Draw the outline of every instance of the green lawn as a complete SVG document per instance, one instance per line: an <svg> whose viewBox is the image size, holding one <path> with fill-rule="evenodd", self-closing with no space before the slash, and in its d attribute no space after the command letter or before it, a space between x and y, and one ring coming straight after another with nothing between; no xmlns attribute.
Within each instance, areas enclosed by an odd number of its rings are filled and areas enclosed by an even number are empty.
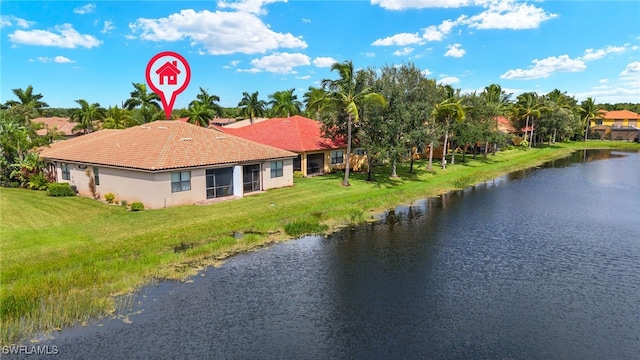
<svg viewBox="0 0 640 360"><path fill-rule="evenodd" d="M399 179L389 179L389 168L376 167L375 182L365 182L366 174L353 174L350 187L341 187L341 174L295 180L294 187L272 190L238 200L128 213L123 207L105 204L86 198L53 198L42 192L19 189L0 189L0 344L14 343L42 331L47 331L112 313L118 305L118 297L156 279L185 278L204 266L210 265L235 253L287 238L282 228L293 221L326 224L331 228L372 218L376 214L397 205L490 179L508 172L537 165L548 160L565 156L576 149L601 147L640 150L640 144L599 142L565 144L530 150L513 149L473 161L469 155L466 163L459 162L443 171L434 163L435 172L425 172L426 161L416 162L414 174L407 174L407 163L399 166ZM233 237L234 232L245 233L239 240Z"/></svg>

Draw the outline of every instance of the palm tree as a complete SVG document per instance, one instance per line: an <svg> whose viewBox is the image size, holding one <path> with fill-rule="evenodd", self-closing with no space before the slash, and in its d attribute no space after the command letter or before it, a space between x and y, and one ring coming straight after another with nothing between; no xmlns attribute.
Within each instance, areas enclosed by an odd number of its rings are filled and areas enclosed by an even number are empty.
<svg viewBox="0 0 640 360"><path fill-rule="evenodd" d="M317 88L310 86L307 91L304 95L305 112L306 116L311 118L315 114L316 121L320 119L320 114L323 109L327 104L327 94L325 90L321 88Z"/></svg>
<svg viewBox="0 0 640 360"><path fill-rule="evenodd" d="M217 103L221 100L217 95L209 94L208 91L200 87L200 93L196 95L196 99L190 103L190 106L194 105L197 102L203 105L212 111L212 118L217 115L218 116L222 116L222 107Z"/></svg>
<svg viewBox="0 0 640 360"><path fill-rule="evenodd" d="M336 62L331 67L331 71L337 71L340 77L336 80L326 79L322 80L322 87L329 92L328 97L330 101L339 104L347 115L347 147L345 167L345 176L342 185L349 186L349 177L352 135L352 122L359 122L359 114L358 107L365 101L374 101L384 105L386 104L385 98L378 93L374 92L360 79L354 76L353 65L352 61L348 60L341 63Z"/></svg>
<svg viewBox="0 0 640 360"><path fill-rule="evenodd" d="M13 94L19 99L17 100L9 100L5 102L4 106L14 113L20 115L20 119L25 119L25 123L28 123L27 119L31 119L36 117L41 114L42 108L49 107L49 105L41 100L44 96L41 94L33 94L33 87L30 85L24 90L20 88L12 89Z"/></svg>
<svg viewBox="0 0 640 360"><path fill-rule="evenodd" d="M189 105L188 110L189 123L201 126L207 128L209 125L210 120L214 117L214 111L205 104L198 101L194 101Z"/></svg>
<svg viewBox="0 0 640 360"><path fill-rule="evenodd" d="M436 104L432 112L432 117L437 121L443 124L444 128L444 145L442 159L442 169L446 169L446 158L449 132L452 121L463 121L465 117L465 112L458 95L450 85L445 85L441 88L445 91L446 97L440 103Z"/></svg>
<svg viewBox="0 0 640 360"><path fill-rule="evenodd" d="M155 92L147 92L146 84L142 83L132 83L134 90L130 94L131 97L125 101L124 108L125 108L131 111L139 107L140 116L139 123L148 123L158 118L157 113L161 111L160 98Z"/></svg>
<svg viewBox="0 0 640 360"><path fill-rule="evenodd" d="M86 134L91 132L94 128L94 121L102 120L105 116L106 110L99 105L101 104L97 103L89 104L85 99L79 99L74 101L81 106L79 109L75 109L72 113L70 121L79 123L72 130L82 130Z"/></svg>
<svg viewBox="0 0 640 360"><path fill-rule="evenodd" d="M282 91L278 91L270 95L269 96L270 100L269 105L271 105L271 110L272 116L284 116L289 117L292 115L298 115L301 111L302 103L297 100L297 95L292 95L295 89L291 89Z"/></svg>
<svg viewBox="0 0 640 360"><path fill-rule="evenodd" d="M250 123L253 124L253 120L255 116L264 116L265 110L267 103L263 100L259 100L258 97L259 93L257 91L251 94L243 91L243 97L239 103L238 102L238 107L241 107L241 114L246 117L248 116L250 119Z"/></svg>
<svg viewBox="0 0 640 360"><path fill-rule="evenodd" d="M517 101L513 109L517 117L524 119L526 119L525 128L525 141L527 136L526 132L528 127L531 121L531 129L529 141L528 146L531 147L533 139L534 128L533 124L533 120L541 115L541 111L542 107L538 100L538 95L534 92L529 92L521 94L517 97Z"/></svg>
<svg viewBox="0 0 640 360"><path fill-rule="evenodd" d="M590 126L591 121L596 119L596 118L600 117L600 110L596 107L595 100L589 96L585 101L584 100L578 110L582 114L581 118L584 122L585 130L585 141L587 141L588 133Z"/></svg>
<svg viewBox="0 0 640 360"><path fill-rule="evenodd" d="M126 128L126 121L125 110L121 109L117 106L111 107L111 106L106 110L106 115L104 119L102 119L102 123L101 127L105 129L122 129Z"/></svg>

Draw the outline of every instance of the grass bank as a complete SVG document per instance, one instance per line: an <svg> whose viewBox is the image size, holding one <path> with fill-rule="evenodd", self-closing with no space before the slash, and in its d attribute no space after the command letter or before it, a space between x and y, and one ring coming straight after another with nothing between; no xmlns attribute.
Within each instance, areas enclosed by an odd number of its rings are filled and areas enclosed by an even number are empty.
<svg viewBox="0 0 640 360"><path fill-rule="evenodd" d="M383 211L404 203L458 189L514 171L535 166L547 161L566 156L576 150L588 148L614 148L640 151L638 143L598 142L563 144L531 150L513 149L473 161L469 155L463 164L458 157L456 164L442 170L434 163L435 171L427 173L425 161L416 162L413 174L407 174L407 163L399 167L400 178L388 178L389 168L376 167L374 183L365 181L366 174L353 174L350 187L340 186L341 174L311 178L295 179L295 187L272 190L233 201L228 201L202 206L195 205L141 212L127 212L120 206L111 206L85 198L52 198L41 192L18 189L0 189L0 343L5 344L17 343L43 331L49 331L114 313L123 302L121 297L157 279L185 279L205 266L212 265L233 254L290 238L289 234L318 231L364 221Z"/></svg>

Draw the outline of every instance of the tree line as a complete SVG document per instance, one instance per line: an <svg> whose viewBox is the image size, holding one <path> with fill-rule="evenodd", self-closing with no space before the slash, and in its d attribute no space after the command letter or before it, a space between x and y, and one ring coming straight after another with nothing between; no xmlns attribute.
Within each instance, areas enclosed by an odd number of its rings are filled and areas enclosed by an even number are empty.
<svg viewBox="0 0 640 360"><path fill-rule="evenodd" d="M331 70L337 78L323 80L318 87L310 86L300 102L292 89L277 91L260 100L259 91L244 93L236 108L224 108L219 105L220 98L201 87L195 99L184 109L175 110L172 118L188 118L189 122L206 127L217 117L252 120L257 117L287 117L300 114L322 121L326 137L343 138L347 145L344 185L349 185L350 155L354 146L367 152L370 171L375 162L388 161L391 165L391 176L397 176L395 164L406 159L413 161L415 153L429 152L427 169L432 171L434 148L439 150L441 167L455 161L454 149L462 149L462 162L468 150L475 157L480 150L486 153L508 143L511 138L498 130L496 117L507 118L520 135L519 144L529 147L536 146L545 141L586 140L589 126L597 118L599 109L640 109L640 104L596 104L594 99L588 98L580 103L573 97L557 89L545 94L529 92L513 97L496 84L490 84L481 91L468 93L428 78L413 63L355 70L351 60L333 64ZM47 179L41 170L43 163L31 150L61 138L61 134L52 128L43 136L37 136L38 125L30 120L40 116L67 116L76 124L73 130L88 133L101 129L122 129L165 118L158 95L152 92L142 83L132 83L133 88L128 99L119 106L102 107L99 103L77 98L78 107L70 109L50 109L42 94L35 93L32 86L11 90L17 99L0 105L0 184L36 187Z"/></svg>

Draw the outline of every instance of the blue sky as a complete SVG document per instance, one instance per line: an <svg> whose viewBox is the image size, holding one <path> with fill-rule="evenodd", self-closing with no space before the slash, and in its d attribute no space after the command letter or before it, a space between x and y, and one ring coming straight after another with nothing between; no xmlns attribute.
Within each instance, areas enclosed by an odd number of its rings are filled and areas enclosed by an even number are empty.
<svg viewBox="0 0 640 360"><path fill-rule="evenodd" d="M414 62L428 77L466 91L480 90L492 83L500 84L504 90L515 95L529 90L543 94L557 88L581 100L591 95L598 103L640 102L640 1L404 0L335 1L277 0L246 0L242 1L0 1L0 102L15 98L10 89L32 86L51 107L77 107L76 98L96 102L106 107L123 103L133 89L132 82L145 82L145 65L156 54L163 51L178 52L189 62L192 74L190 85L176 100L176 108L185 107L202 88L220 97L222 106L236 106L244 93L258 91L262 100L275 91L295 88L300 101L309 86L318 86L321 79L338 77L329 68L336 61L352 60L356 69Z"/></svg>

